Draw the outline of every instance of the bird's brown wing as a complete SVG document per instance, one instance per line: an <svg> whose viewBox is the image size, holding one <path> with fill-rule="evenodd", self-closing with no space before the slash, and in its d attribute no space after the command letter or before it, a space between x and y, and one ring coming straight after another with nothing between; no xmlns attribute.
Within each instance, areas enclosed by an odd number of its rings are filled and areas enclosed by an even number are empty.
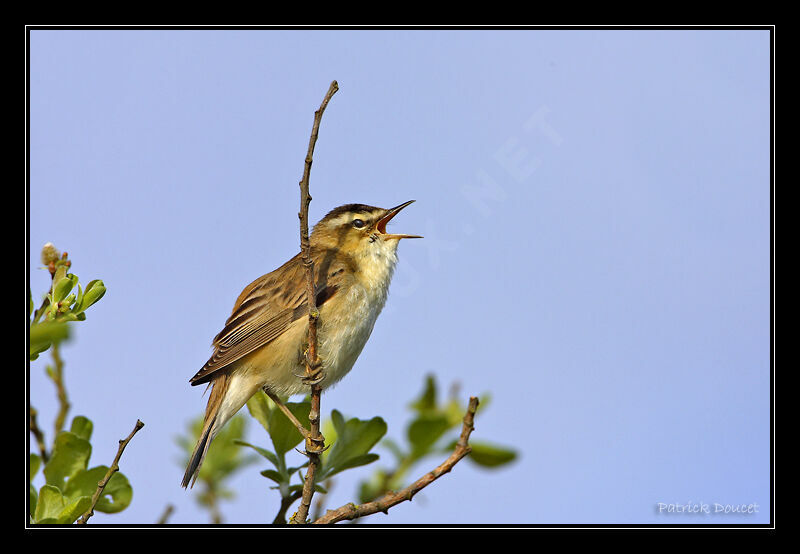
<svg viewBox="0 0 800 554"><path fill-rule="evenodd" d="M305 271L300 253L278 269L259 278L246 287L237 300L224 328L213 340L214 352L203 368L190 379L191 385L198 385L209 381L215 373L276 339L295 321L308 314L305 283ZM353 265L349 259L334 251L316 252L311 250L315 263L316 299L318 307L333 296L344 283L347 278L352 276L352 271L346 271Z"/></svg>

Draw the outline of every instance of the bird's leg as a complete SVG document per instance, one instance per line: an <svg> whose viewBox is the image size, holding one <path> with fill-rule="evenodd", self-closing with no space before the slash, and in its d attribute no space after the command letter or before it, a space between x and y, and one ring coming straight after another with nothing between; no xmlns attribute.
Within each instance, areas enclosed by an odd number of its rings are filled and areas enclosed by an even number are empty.
<svg viewBox="0 0 800 554"><path fill-rule="evenodd" d="M275 404L297 428L306 441L310 441L311 434L294 415L277 395L271 392L268 388L264 387L263 390Z"/></svg>
<svg viewBox="0 0 800 554"><path fill-rule="evenodd" d="M317 360L313 362L309 359L308 350L307 348L302 355L307 368L307 373L302 378L303 383L307 385L314 385L319 383L325 378L323 371L322 362L317 356Z"/></svg>

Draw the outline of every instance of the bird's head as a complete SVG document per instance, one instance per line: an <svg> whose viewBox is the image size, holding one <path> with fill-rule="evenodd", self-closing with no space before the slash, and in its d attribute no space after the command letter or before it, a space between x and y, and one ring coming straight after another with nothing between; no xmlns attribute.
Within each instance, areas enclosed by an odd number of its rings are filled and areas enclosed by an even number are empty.
<svg viewBox="0 0 800 554"><path fill-rule="evenodd" d="M387 233L386 226L393 217L414 201L410 200L393 208L388 209L359 204L347 204L336 208L329 212L314 228L310 238L314 247L333 248L358 258L375 255L387 251L394 252L400 239L407 238L423 238L417 235Z"/></svg>

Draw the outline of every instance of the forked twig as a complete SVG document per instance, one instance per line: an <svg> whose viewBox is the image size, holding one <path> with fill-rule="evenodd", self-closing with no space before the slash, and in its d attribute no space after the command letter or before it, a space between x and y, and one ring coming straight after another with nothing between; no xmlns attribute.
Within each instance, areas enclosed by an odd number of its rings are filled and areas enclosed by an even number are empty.
<svg viewBox="0 0 800 554"><path fill-rule="evenodd" d="M468 443L469 437L474 428L474 417L479 403L477 397L471 397L469 403L467 411L463 419L462 431L453 453L441 464L415 481L407 487L397 492L391 491L374 501L360 505L350 503L333 510L328 510L324 515L312 523L316 524L331 524L346 520L350 520L370 515L378 512L387 513L390 508L402 502L411 500L418 492L449 471L472 450Z"/></svg>
<svg viewBox="0 0 800 554"><path fill-rule="evenodd" d="M111 466L103 478L98 484L98 486L93 496L90 508L78 519L76 523L81 524L86 524L89 518L94 515L94 509L106 486L113 475L119 471L119 461L124 450L127 445L133 437L144 425L141 421L137 419L136 425L130 434L126 438L119 441L119 446L118 451Z"/></svg>

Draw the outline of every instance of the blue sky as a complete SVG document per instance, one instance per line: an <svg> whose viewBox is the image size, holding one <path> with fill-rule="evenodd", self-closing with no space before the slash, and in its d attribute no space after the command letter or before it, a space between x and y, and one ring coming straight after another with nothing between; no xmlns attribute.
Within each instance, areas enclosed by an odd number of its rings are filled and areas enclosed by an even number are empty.
<svg viewBox="0 0 800 554"><path fill-rule="evenodd" d="M341 87L324 114L311 175L311 220L316 221L336 205L354 202L390 207L410 199L418 200L393 221L395 231L422 234L425 240L404 242L386 308L352 373L322 399L324 414L333 409L364 418L382 415L398 439L426 374L434 373L444 389L457 381L462 395L490 393L492 403L478 415L474 437L517 447L521 458L506 469L485 473L464 462L414 500L370 519L371 523L764 523L770 520L770 39L768 30L487 30L389 31L35 30L30 34L30 286L35 295L46 290L50 276L39 268L38 250L48 240L69 253L81 281L102 277L109 291L63 349L74 414L85 414L95 422L93 464L109 463L138 417L146 424L122 457L122 470L134 484L134 503L119 515L96 514L95 523L154 523L168 503L176 506L171 523L203 523L208 519L179 484L183 472L174 438L206 406L202 391L187 382L210 355L210 344L243 287L298 252L298 187L314 111L334 78ZM277 503L254 466L231 481L238 497L221 507L227 523L271 522ZM43 374L47 356L30 365L30 399L47 423L56 411L54 390ZM658 503L759 504L759 513L747 515L658 513ZM356 479L339 480L328 504L333 507L354 499ZM264 445L266 438L251 424L249 438Z"/></svg>

